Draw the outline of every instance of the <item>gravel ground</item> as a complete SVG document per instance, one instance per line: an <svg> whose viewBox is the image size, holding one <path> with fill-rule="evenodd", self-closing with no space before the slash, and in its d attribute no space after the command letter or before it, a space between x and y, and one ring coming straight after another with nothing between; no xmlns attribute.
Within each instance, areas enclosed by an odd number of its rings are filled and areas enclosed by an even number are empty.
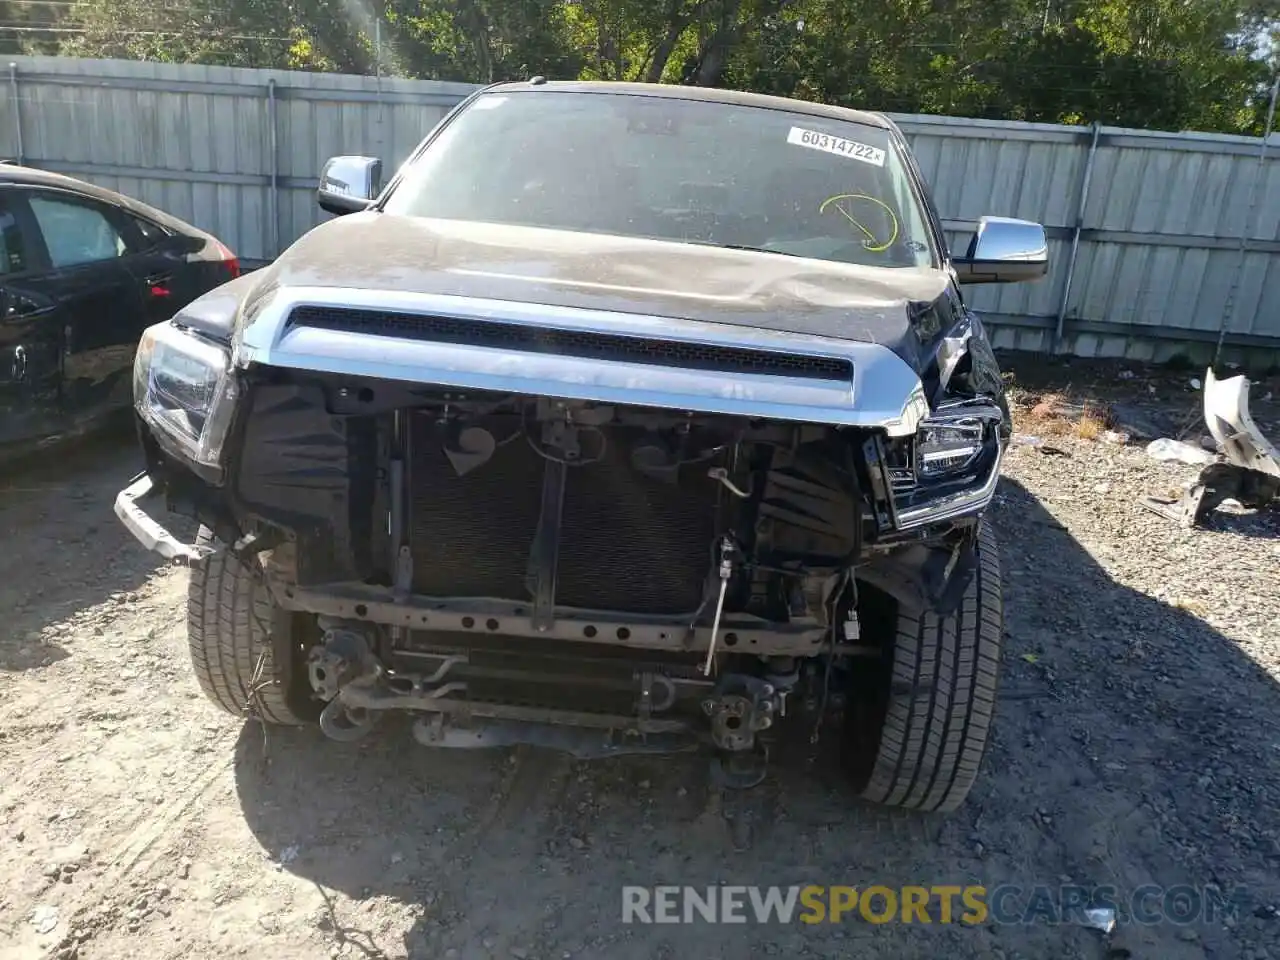
<svg viewBox="0 0 1280 960"><path fill-rule="evenodd" d="M1135 505L1136 499L1192 478L1195 468L1153 463L1138 446L1083 440L1068 434L1047 439L1060 453L1024 444L1013 447L993 515L1004 547L1008 631L999 716L983 776L964 809L945 819L902 816L852 802L827 765L789 756L756 792L724 800L708 788L705 762L691 758L581 763L527 751L437 753L415 746L399 725L358 746L332 744L314 730L263 731L220 714L199 696L187 660L183 628L184 572L160 567L114 521L109 500L138 466L129 438L111 434L5 475L0 491L0 705L0 834L7 857L0 888L0 958L334 957L585 958L765 957L1226 958L1280 958L1280 514L1216 515L1206 529L1185 531ZM1078 924L870 925L625 926L619 922L621 884L720 883L1115 885L1122 896L1146 884L1247 889L1237 915L1182 925L1121 923L1109 937ZM1185 377L1117 379L1116 370L1069 368L1037 373L1016 368L1020 390L1049 375L1070 396L1124 395L1157 416L1195 408ZM1255 402L1255 412L1279 438L1277 407ZM1021 410L1019 432L1039 428Z"/></svg>

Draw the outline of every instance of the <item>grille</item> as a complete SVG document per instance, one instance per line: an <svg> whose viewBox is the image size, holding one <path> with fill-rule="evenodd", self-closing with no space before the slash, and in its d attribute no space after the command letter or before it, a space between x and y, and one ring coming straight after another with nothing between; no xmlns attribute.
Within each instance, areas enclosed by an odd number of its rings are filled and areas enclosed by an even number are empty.
<svg viewBox="0 0 1280 960"><path fill-rule="evenodd" d="M752 374L765 374L812 379L848 381L853 375L850 361L843 359L572 330L505 322L347 308L300 306L291 311L290 325L451 344L503 348L525 352L564 355L597 360L653 364L703 370Z"/></svg>
<svg viewBox="0 0 1280 960"><path fill-rule="evenodd" d="M610 430L604 460L568 470L563 506L556 595L557 605L644 614L688 613L698 607L711 560L717 490L715 482L691 469L678 486L654 481L633 470L628 461L630 431ZM414 556L414 592L453 597L495 597L524 602L531 598L526 577L530 552L537 528L545 461L521 439L499 446L490 462L459 478L444 454L432 419L415 417L411 443L411 545ZM513 434L509 419L486 426L499 438Z"/></svg>

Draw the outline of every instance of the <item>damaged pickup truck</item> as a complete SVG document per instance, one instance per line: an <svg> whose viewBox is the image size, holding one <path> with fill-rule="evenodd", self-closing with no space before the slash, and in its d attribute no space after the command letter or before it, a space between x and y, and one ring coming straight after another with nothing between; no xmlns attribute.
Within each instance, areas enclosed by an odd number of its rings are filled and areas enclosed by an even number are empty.
<svg viewBox="0 0 1280 960"><path fill-rule="evenodd" d="M220 707L270 723L314 723L338 741L363 737L387 711L411 711L416 740L442 748L537 744L584 757L706 748L726 786L758 783L788 729L837 743L857 793L876 802L923 810L953 810L972 786L993 719L1002 624L998 546L983 516L995 490L1009 427L999 371L980 321L963 305L960 284L1038 279L1048 267L1044 229L1022 220L983 218L964 255L955 257L902 133L884 116L756 95L665 86L546 82L539 78L480 89L442 120L384 187L377 159L340 156L325 166L318 203L338 217L307 233L267 268L221 286L146 332L135 363L135 401L147 468L117 499L116 512L143 544L191 567L188 637L197 680ZM181 542L143 509L151 496L201 524L194 543Z"/></svg>

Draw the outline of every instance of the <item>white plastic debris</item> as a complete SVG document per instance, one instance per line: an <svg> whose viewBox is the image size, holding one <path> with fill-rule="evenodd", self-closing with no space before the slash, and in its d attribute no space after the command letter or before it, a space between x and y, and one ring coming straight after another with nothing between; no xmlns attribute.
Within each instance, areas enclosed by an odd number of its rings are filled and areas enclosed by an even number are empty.
<svg viewBox="0 0 1280 960"><path fill-rule="evenodd" d="M54 930L59 920L58 907L50 905L37 905L32 912L30 921L38 934L47 934Z"/></svg>
<svg viewBox="0 0 1280 960"><path fill-rule="evenodd" d="M298 858L300 851L298 845L289 845L282 849L279 856L279 863L286 864L293 862Z"/></svg>
<svg viewBox="0 0 1280 960"><path fill-rule="evenodd" d="M1132 370L1122 369L1118 375L1120 379L1127 380L1132 379L1136 376Z"/></svg>
<svg viewBox="0 0 1280 960"><path fill-rule="evenodd" d="M1042 445L1044 441L1041 437L1027 434L1015 434L1012 438L1014 445L1021 445L1036 447Z"/></svg>
<svg viewBox="0 0 1280 960"><path fill-rule="evenodd" d="M1215 458L1214 454L1197 446L1167 438L1161 438L1151 442L1146 448L1147 454L1154 459L1161 461L1176 461L1195 466L1202 466L1213 462Z"/></svg>
<svg viewBox="0 0 1280 960"><path fill-rule="evenodd" d="M1190 381L1190 386L1195 390L1200 390L1202 387L1202 381L1198 378L1192 378Z"/></svg>
<svg viewBox="0 0 1280 960"><path fill-rule="evenodd" d="M1105 934L1109 934L1114 929L1116 920L1116 912L1114 908L1108 907L1097 907L1095 908L1085 908L1084 913L1084 919L1085 925L1101 931Z"/></svg>

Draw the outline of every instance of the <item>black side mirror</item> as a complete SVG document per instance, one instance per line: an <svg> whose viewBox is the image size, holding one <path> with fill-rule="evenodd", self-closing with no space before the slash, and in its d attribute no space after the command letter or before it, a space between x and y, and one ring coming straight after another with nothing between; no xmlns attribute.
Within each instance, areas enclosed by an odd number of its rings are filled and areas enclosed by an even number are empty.
<svg viewBox="0 0 1280 960"><path fill-rule="evenodd" d="M317 196L318 205L326 211L337 215L341 215L366 209L378 195L382 186L382 161L378 158L359 156L339 156L328 159L322 171Z"/></svg>

